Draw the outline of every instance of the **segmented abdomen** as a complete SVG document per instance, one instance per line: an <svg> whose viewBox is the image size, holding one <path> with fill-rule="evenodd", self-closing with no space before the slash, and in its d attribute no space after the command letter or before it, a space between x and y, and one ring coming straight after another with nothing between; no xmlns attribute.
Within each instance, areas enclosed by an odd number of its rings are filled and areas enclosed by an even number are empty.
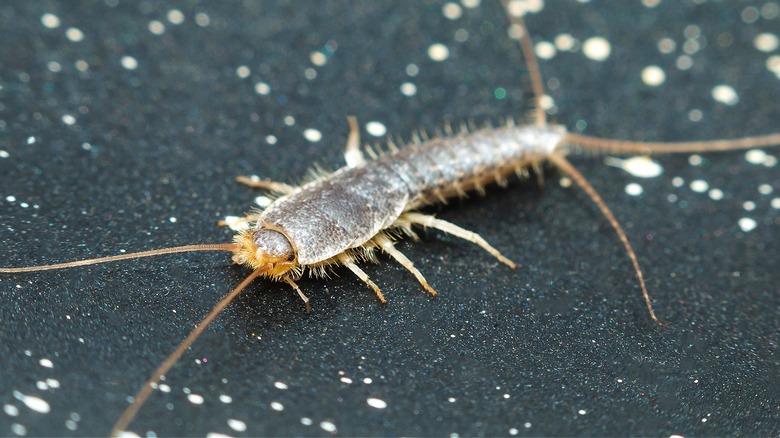
<svg viewBox="0 0 780 438"><path fill-rule="evenodd" d="M455 195L491 181L497 176L511 172L520 166L539 160L550 154L561 141L565 133L562 127L509 126L501 128L481 130L469 134L439 138L404 148L354 168L342 168L325 178L306 184L295 192L279 199L263 212L258 227L268 224L278 227L285 231L295 247L300 265L314 264L331 258L347 249L360 246L391 225L405 211Z"/></svg>

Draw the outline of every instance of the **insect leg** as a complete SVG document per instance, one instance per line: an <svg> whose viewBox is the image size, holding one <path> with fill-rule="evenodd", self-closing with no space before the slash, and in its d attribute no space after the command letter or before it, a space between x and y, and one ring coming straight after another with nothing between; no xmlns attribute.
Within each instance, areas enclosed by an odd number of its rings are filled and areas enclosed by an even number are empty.
<svg viewBox="0 0 780 438"><path fill-rule="evenodd" d="M363 153L360 149L360 129L357 120L355 116L348 116L347 119L350 129L344 155L345 160L348 167L353 168L364 164L366 160Z"/></svg>
<svg viewBox="0 0 780 438"><path fill-rule="evenodd" d="M284 281L290 285L293 288L304 303L306 307L306 312L309 313L311 312L311 308L309 298L303 293L299 287L292 279L288 277L284 277Z"/></svg>
<svg viewBox="0 0 780 438"><path fill-rule="evenodd" d="M388 237L380 235L373 239L382 249L399 263L413 274L426 291L428 291L432 296L436 296L437 292L432 288L424 277L408 258L394 247L394 244Z"/></svg>
<svg viewBox="0 0 780 438"><path fill-rule="evenodd" d="M399 218L413 224L417 224L426 227L431 227L471 242L479 246L498 259L498 260L516 270L516 264L504 256L480 236L476 233L469 231L449 222L431 216L418 213L405 213Z"/></svg>
<svg viewBox="0 0 780 438"><path fill-rule="evenodd" d="M375 293L382 304L386 304L387 301L380 289L373 281L371 281L367 274L355 264L351 258L346 253L342 253L337 256L340 262L343 264L359 278L375 291Z"/></svg>
<svg viewBox="0 0 780 438"><path fill-rule="evenodd" d="M255 214L249 214L245 216L241 217L232 217L227 220L220 220L217 222L217 226L226 226L231 228L235 230L245 226L249 226L250 223L257 222L261 216L260 212Z"/></svg>
<svg viewBox="0 0 780 438"><path fill-rule="evenodd" d="M237 176L236 181L247 186L255 188L260 188L283 194L289 194L294 191L295 187L284 183L272 181L268 179L260 180L255 177Z"/></svg>

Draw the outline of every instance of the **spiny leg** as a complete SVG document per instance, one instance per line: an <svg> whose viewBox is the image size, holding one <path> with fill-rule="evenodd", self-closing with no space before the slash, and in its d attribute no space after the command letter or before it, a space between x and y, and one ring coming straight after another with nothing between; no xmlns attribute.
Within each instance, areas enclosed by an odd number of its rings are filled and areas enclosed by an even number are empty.
<svg viewBox="0 0 780 438"><path fill-rule="evenodd" d="M431 296L436 296L437 292L432 288L422 274L415 268L413 263L402 253L395 248L393 242L387 237L381 235L373 239L383 250L414 275L423 288L431 294Z"/></svg>
<svg viewBox="0 0 780 438"><path fill-rule="evenodd" d="M363 270L358 267L346 253L342 253L338 255L339 261L343 264L359 278L370 287L372 288L375 293L382 304L386 304L387 301L380 289L368 276Z"/></svg>
<svg viewBox="0 0 780 438"><path fill-rule="evenodd" d="M232 216L227 220L220 220L217 222L217 226L225 226L229 227L234 230L240 229L239 224L243 226L248 226L253 222L257 222L261 216L260 212L256 214L249 214L245 216L239 217ZM245 223L247 225L244 225L241 223Z"/></svg>
<svg viewBox="0 0 780 438"><path fill-rule="evenodd" d="M634 251L628 240L626 235L611 211L596 191L579 171L567 160L560 154L553 153L547 158L562 171L573 179L586 193L597 206L602 213L607 219L621 241L632 263L642 291L643 296L651 317L653 321L662 326L668 325L659 320L655 315L638 260Z"/></svg>
<svg viewBox="0 0 780 438"><path fill-rule="evenodd" d="M289 277L284 277L283 280L293 288L304 303L306 307L306 312L309 313L311 312L310 300L301 290L297 284Z"/></svg>
<svg viewBox="0 0 780 438"><path fill-rule="evenodd" d="M399 218L403 221L407 221L411 223L433 228L476 244L495 257L501 262L509 266L513 269L516 269L516 264L504 256L480 236L478 234L462 228L452 223L431 216L418 213L405 213Z"/></svg>
<svg viewBox="0 0 780 438"><path fill-rule="evenodd" d="M291 194L295 189L295 187L288 184L274 181L269 180L271 179L260 180L255 177L237 176L236 181L242 184L255 188L260 188L283 194Z"/></svg>
<svg viewBox="0 0 780 438"><path fill-rule="evenodd" d="M352 116L348 116L347 118L350 130L348 137L344 155L345 160L348 167L353 168L364 164L366 160L360 148L360 129L356 117Z"/></svg>

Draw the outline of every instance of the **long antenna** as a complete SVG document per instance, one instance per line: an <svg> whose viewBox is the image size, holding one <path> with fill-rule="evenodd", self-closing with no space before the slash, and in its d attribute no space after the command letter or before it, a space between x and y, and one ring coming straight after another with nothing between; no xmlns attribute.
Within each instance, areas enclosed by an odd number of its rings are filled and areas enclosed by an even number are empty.
<svg viewBox="0 0 780 438"><path fill-rule="evenodd" d="M160 381L161 377L167 373L183 354L197 339L211 322L221 313L224 308L256 278L263 273L271 269L271 265L267 265L255 270L213 308L211 312L197 325L187 337L166 359L152 374L114 425L109 436L116 437L125 431L140 409L151 394L154 389L154 385Z"/></svg>
<svg viewBox="0 0 780 438"><path fill-rule="evenodd" d="M603 151L613 153L638 153L642 154L665 153L673 153L727 151L780 145L780 133L733 139L702 141L680 142L643 142L598 138L578 134L566 133L564 140L566 144L582 147L590 150Z"/></svg>
<svg viewBox="0 0 780 438"><path fill-rule="evenodd" d="M508 18L512 24L520 29L519 43L524 57L526 61L534 96L535 125L540 126L547 126L546 113L541 103L544 92L544 87L538 61L535 55L532 42L529 33L522 17L525 11L521 2L514 0L501 0Z"/></svg>
<svg viewBox="0 0 780 438"><path fill-rule="evenodd" d="M607 219L621 241L632 263L642 291L643 296L652 320L657 324L665 327L667 324L660 321L655 314L638 260L634 251L628 240L628 238L611 211L603 200L582 174L562 155L554 153L548 156L548 159L562 171L573 179L586 193L597 206L602 213Z"/></svg>
<svg viewBox="0 0 780 438"><path fill-rule="evenodd" d="M19 273L62 269L124 260L148 257L167 254L200 251L226 251L235 252L241 247L237 244L232 243L228 244L205 244L189 245L167 248L103 257L63 263L24 267L18 267L0 268L0 273Z"/></svg>

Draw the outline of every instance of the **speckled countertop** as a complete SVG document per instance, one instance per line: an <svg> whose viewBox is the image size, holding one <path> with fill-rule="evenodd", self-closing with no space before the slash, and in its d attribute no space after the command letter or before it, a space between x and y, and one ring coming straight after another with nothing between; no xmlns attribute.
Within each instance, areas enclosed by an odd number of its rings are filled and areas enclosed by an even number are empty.
<svg viewBox="0 0 780 438"><path fill-rule="evenodd" d="M775 148L767 158L735 153L657 157L664 174L645 180L604 164L603 156L571 158L613 209L639 254L659 316L672 326L662 330L650 322L628 261L613 232L581 191L562 187L556 172L547 172L543 189L532 181L453 203L435 214L479 233L522 266L514 273L469 244L436 232L422 233L422 241L399 244L441 294L429 300L409 274L388 260L365 268L391 302L381 307L370 290L342 269L329 280L301 280L314 308L308 315L287 286L261 281L231 305L166 378L130 428L140 435L532 435L773 435L780 430L779 280L780 182ZM5 1L0 4L0 254L4 267L46 263L191 243L229 241L231 231L215 227L216 220L248 210L259 193L233 183L234 176L247 173L294 183L316 162L330 169L341 165L347 114L358 115L367 141L465 121L481 122L526 114L529 107L525 67L499 4L491 1L435 2L105 2ZM650 8L639 2L554 2L526 19L537 45L556 122L592 135L645 140L707 139L769 133L780 129L780 79L767 67L779 63L777 1L715 3L665 2ZM104 435L149 374L223 295L247 274L221 254L191 254L62 271L0 277L0 435ZM604 61L591 60L578 45L599 35L612 49ZM664 83L648 85L661 70Z"/></svg>

